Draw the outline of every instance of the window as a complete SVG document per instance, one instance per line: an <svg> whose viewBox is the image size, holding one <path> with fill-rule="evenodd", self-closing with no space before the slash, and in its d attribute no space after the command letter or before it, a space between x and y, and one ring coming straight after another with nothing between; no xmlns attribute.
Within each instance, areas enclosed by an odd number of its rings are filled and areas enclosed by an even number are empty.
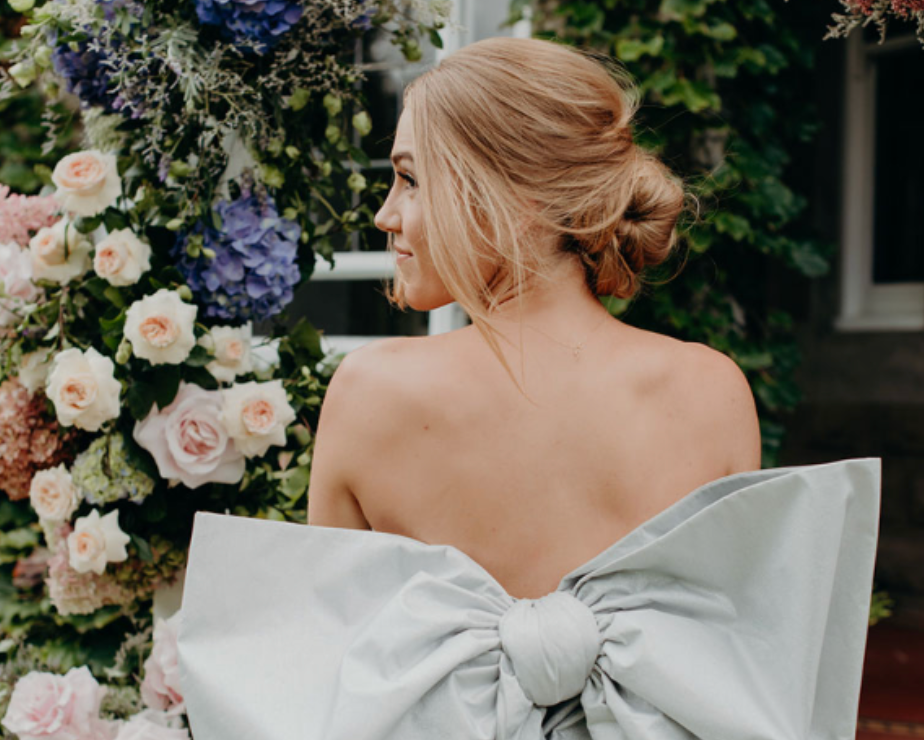
<svg viewBox="0 0 924 740"><path fill-rule="evenodd" d="M924 58L914 35L898 36L878 45L875 38L855 33L848 39L845 114L845 136L842 234L843 259L841 308L836 326L842 330L924 330L924 140L920 135L920 122L924 117L924 99L919 93L924 87Z"/></svg>

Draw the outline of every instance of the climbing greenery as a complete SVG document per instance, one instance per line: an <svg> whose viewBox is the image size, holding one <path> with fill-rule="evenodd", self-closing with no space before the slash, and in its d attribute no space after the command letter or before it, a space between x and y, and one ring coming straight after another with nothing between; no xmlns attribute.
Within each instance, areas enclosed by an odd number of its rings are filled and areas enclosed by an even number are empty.
<svg viewBox="0 0 924 740"><path fill-rule="evenodd" d="M764 465L775 465L787 413L792 411L801 397L792 377L799 360L791 315L770 299L768 276L782 273L787 285L798 285L799 277L816 278L828 273L831 246L819 240L805 220L807 183L792 166L795 157L807 151L820 126L809 102L814 54L825 29L823 19L811 3L772 4L766 0L513 0L510 20L517 20L529 8L536 36L555 39L619 59L634 77L643 98L635 129L636 142L657 152L686 183L692 203L681 224L681 242L677 260L650 277L644 293L632 302L612 300L609 309L629 323L687 340L705 343L731 356L746 373L757 400L764 443Z"/></svg>

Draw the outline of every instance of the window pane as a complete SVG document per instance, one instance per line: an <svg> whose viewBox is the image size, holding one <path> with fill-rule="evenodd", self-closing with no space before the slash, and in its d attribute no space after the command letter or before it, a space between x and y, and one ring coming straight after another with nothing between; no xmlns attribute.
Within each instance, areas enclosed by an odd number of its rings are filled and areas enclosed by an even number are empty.
<svg viewBox="0 0 924 740"><path fill-rule="evenodd" d="M916 282L924 281L924 139L921 135L921 123L924 118L924 97L920 93L924 88L924 56L915 44L906 50L882 54L876 61L877 70L875 168L874 254L873 279L875 283Z"/></svg>
<svg viewBox="0 0 924 740"><path fill-rule="evenodd" d="M294 316L304 316L318 329L329 335L358 335L363 336L396 335L426 335L428 330L428 314L409 309L404 313L390 306L383 294L383 281L377 280L357 281L311 281L300 287L290 308L290 314Z"/></svg>

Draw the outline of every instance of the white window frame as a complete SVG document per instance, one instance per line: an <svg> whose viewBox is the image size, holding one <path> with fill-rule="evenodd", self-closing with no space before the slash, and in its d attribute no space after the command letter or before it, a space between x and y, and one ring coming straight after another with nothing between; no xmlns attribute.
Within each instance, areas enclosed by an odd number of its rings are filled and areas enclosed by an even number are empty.
<svg viewBox="0 0 924 740"><path fill-rule="evenodd" d="M873 283L875 129L876 73L875 56L920 44L913 34L886 40L882 45L866 41L858 30L847 38L844 118L845 128L843 157L844 167L842 197L841 244L842 249L840 310L834 326L840 331L918 331L924 328L924 282L903 282L884 285Z"/></svg>

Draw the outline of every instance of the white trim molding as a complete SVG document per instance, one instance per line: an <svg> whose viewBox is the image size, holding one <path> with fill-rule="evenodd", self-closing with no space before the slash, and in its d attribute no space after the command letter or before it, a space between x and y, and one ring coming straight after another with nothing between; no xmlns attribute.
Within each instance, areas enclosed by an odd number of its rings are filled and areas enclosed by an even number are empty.
<svg viewBox="0 0 924 740"><path fill-rule="evenodd" d="M845 130L843 155L844 169L842 197L841 247L842 251L840 311L834 325L841 331L865 331L924 330L924 282L877 284L873 282L875 143L876 125L876 72L875 57L917 42L913 35L909 39L899 38L881 45L864 41L862 33L855 33L848 37L844 113Z"/></svg>

